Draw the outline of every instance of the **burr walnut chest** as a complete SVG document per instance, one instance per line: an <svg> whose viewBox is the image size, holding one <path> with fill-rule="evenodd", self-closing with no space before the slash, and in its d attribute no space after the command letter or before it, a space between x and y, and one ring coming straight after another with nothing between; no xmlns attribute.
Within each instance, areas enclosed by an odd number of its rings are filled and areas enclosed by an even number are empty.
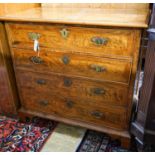
<svg viewBox="0 0 155 155"><path fill-rule="evenodd" d="M89 128L109 133L116 136L126 139L124 143L128 143L129 135L129 123L131 114L133 90L138 61L141 35L142 29L147 27L148 10L142 10L136 11L129 9L123 14L125 10L113 9L109 10L95 9L84 9L80 11L76 8L71 10L68 8L64 9L36 8L21 13L9 15L0 18L5 24L11 52L20 101L20 107L19 111L51 119L62 122Z"/></svg>

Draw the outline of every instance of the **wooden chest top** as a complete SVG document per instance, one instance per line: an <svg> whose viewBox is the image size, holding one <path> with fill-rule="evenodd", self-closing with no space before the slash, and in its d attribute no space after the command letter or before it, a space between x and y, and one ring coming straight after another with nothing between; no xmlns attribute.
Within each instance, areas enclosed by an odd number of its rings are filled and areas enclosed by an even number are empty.
<svg viewBox="0 0 155 155"><path fill-rule="evenodd" d="M39 8L28 9L28 10L15 13L8 14L0 13L0 20L5 21L19 21L34 22L55 23L72 24L89 25L104 26L131 27L146 28L148 25L149 10L147 9L137 9L139 10L133 9L116 9L110 8L112 9L106 8L107 9L101 8L59 8L37 7Z"/></svg>

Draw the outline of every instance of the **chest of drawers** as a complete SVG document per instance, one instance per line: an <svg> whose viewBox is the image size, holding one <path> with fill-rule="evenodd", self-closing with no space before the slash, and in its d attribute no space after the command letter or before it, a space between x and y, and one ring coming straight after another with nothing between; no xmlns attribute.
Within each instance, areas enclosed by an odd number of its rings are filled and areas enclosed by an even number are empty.
<svg viewBox="0 0 155 155"><path fill-rule="evenodd" d="M29 20L28 18L23 20L23 17L14 15L14 17L9 17L5 18L5 27L7 32L18 89L21 105L21 107L19 111L47 118L66 123L80 126L105 132L124 140L124 145L129 144L130 136L128 131L131 114L134 83L138 61L141 34L141 30L138 25L138 22L142 22L142 20L138 20L132 25L125 23L121 23L119 28L114 22L112 27L109 24L101 22L94 24L86 20L85 23L75 22L73 18L71 23L58 20L54 22L54 18L50 20L44 19L45 22L41 21L44 16L42 11L42 16L39 18ZM141 27L147 27L144 23ZM26 17L27 15L20 14Z"/></svg>
<svg viewBox="0 0 155 155"><path fill-rule="evenodd" d="M82 123L82 126L89 125L94 128L105 128L103 127L114 129L119 132L124 132L128 131L131 108L133 88L136 71L140 40L140 31L135 29L130 29L106 28L102 27L97 28L81 26L59 25L53 25L21 23L6 23L14 65L22 107L25 110L39 113L61 118L65 120ZM38 37L37 40L39 43L39 51L35 52L33 49L34 43L34 37Z"/></svg>

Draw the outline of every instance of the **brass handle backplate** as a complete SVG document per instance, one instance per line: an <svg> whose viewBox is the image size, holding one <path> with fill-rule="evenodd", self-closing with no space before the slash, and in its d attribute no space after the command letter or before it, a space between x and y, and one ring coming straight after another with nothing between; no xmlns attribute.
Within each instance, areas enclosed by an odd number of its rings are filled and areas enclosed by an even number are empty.
<svg viewBox="0 0 155 155"><path fill-rule="evenodd" d="M105 94L105 90L100 88L92 88L91 91L93 94L98 95L104 95Z"/></svg>
<svg viewBox="0 0 155 155"><path fill-rule="evenodd" d="M31 58L30 56L30 61L34 63L35 64L43 64L43 61L40 57L36 56L32 56Z"/></svg>
<svg viewBox="0 0 155 155"><path fill-rule="evenodd" d="M38 40L41 36L39 33L29 32L28 35L30 39L34 41L34 40Z"/></svg>
<svg viewBox="0 0 155 155"><path fill-rule="evenodd" d="M91 37L91 41L96 45L103 45L107 44L108 40L107 38L95 37L93 37L92 39Z"/></svg>
<svg viewBox="0 0 155 155"><path fill-rule="evenodd" d="M71 59L67 56L64 56L62 57L62 61L65 65L69 64L70 60Z"/></svg>
<svg viewBox="0 0 155 155"><path fill-rule="evenodd" d="M42 100L38 102L40 103L39 104L43 106L46 106L50 103L46 100Z"/></svg>
<svg viewBox="0 0 155 155"><path fill-rule="evenodd" d="M106 70L106 68L95 64L92 64L91 67L91 69L95 70L97 72L105 72Z"/></svg>
<svg viewBox="0 0 155 155"><path fill-rule="evenodd" d="M37 82L37 84L44 85L46 84L46 81L43 79L39 79L35 82Z"/></svg>
<svg viewBox="0 0 155 155"><path fill-rule="evenodd" d="M103 117L104 115L104 114L98 111L94 111L90 113L92 114L91 115L94 117L99 119Z"/></svg>
<svg viewBox="0 0 155 155"><path fill-rule="evenodd" d="M64 78L64 86L69 87L72 85L72 80L68 78Z"/></svg>

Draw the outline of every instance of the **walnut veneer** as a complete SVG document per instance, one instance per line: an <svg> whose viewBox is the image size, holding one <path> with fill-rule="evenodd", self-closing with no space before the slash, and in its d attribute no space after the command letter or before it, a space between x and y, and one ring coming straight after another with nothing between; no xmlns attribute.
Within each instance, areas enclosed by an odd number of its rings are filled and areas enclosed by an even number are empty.
<svg viewBox="0 0 155 155"><path fill-rule="evenodd" d="M5 25L8 37L18 89L21 103L21 107L19 111L71 124L89 128L109 133L115 137L120 138L123 142L122 144L127 147L130 141L129 126L131 113L134 82L137 69L138 60L141 35L142 28L147 27L149 9L141 9L139 10L127 9L124 14L125 9L79 8L72 9L68 8L61 9L61 11L57 8L53 9L47 8L37 8L19 13L0 17L0 20L5 21ZM34 44L39 43L39 48L37 52L34 51Z"/></svg>

